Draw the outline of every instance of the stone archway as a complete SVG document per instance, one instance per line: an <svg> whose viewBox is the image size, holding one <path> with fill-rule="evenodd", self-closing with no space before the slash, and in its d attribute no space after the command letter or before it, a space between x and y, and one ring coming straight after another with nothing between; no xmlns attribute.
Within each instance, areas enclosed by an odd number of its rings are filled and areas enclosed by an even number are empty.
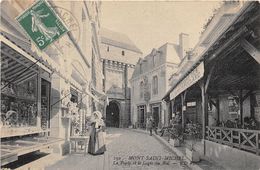
<svg viewBox="0 0 260 170"><path fill-rule="evenodd" d="M119 127L120 121L120 107L119 103L115 101L111 101L110 103L109 101L109 104L106 109L106 126L111 127Z"/></svg>

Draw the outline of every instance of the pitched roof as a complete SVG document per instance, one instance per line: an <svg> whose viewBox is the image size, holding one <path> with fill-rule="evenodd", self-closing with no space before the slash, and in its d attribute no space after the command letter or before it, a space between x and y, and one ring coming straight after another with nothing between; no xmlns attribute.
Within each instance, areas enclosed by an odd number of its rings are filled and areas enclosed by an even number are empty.
<svg viewBox="0 0 260 170"><path fill-rule="evenodd" d="M135 67L135 69L133 73L132 78L134 78L140 75L148 72L152 70L165 63L169 63L174 64L177 66L180 62L181 61L179 51L179 45L173 43L169 43L167 42L157 49L153 48L151 52L143 58L140 58L137 63ZM140 66L141 68L142 66L142 72L141 70Z"/></svg>
<svg viewBox="0 0 260 170"><path fill-rule="evenodd" d="M127 35L120 33L109 30L105 28L101 28L100 32L101 38L101 43L107 44L122 48L136 52L142 54L141 50L131 41Z"/></svg>

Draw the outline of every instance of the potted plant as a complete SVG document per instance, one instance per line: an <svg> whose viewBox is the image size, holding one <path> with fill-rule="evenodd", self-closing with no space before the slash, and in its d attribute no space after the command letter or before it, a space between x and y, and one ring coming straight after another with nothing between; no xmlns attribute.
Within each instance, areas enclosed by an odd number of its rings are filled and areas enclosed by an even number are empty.
<svg viewBox="0 0 260 170"><path fill-rule="evenodd" d="M198 162L200 161L200 157L198 152L196 151L194 147L196 142L196 139L198 139L200 135L200 130L201 128L199 124L187 124L187 129L186 127L185 132L187 135L189 140L188 145L188 147L186 147L186 155L191 162Z"/></svg>
<svg viewBox="0 0 260 170"><path fill-rule="evenodd" d="M173 127L169 129L170 136L169 143L175 147L179 147L181 143L183 137L183 133L181 132L183 132L182 127L180 124L173 124Z"/></svg>

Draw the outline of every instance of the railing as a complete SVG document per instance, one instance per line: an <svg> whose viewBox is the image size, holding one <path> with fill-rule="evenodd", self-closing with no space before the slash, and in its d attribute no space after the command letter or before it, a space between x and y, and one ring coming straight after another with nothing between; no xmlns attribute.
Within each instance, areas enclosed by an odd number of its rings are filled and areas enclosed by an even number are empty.
<svg viewBox="0 0 260 170"><path fill-rule="evenodd" d="M255 154L260 155L260 130L256 130L238 129L234 128L216 127L205 127L207 128L206 133L206 139L233 147L243 150L255 153Z"/></svg>

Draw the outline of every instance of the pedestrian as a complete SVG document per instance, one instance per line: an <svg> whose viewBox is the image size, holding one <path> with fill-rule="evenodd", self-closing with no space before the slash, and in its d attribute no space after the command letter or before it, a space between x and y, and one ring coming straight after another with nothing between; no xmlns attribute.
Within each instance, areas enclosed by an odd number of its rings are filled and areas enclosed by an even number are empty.
<svg viewBox="0 0 260 170"><path fill-rule="evenodd" d="M149 128L148 126L150 119L148 116L146 119L146 129L148 132Z"/></svg>
<svg viewBox="0 0 260 170"><path fill-rule="evenodd" d="M147 128L150 132L150 136L152 136L152 117L149 117L147 120Z"/></svg>
<svg viewBox="0 0 260 170"><path fill-rule="evenodd" d="M152 118L152 128L154 131L157 136L157 128L155 120Z"/></svg>
<svg viewBox="0 0 260 170"><path fill-rule="evenodd" d="M151 115L150 118L149 117L147 128L148 128L150 132L150 136L152 136L152 132L154 129L155 134L157 134L157 128L156 128L154 119L153 119Z"/></svg>
<svg viewBox="0 0 260 170"><path fill-rule="evenodd" d="M91 120L91 128L89 141L88 148L88 153L92 154L93 155L98 155L103 154L106 150L104 135L104 127L105 127L101 112L97 111L96 111L91 115L93 116Z"/></svg>

